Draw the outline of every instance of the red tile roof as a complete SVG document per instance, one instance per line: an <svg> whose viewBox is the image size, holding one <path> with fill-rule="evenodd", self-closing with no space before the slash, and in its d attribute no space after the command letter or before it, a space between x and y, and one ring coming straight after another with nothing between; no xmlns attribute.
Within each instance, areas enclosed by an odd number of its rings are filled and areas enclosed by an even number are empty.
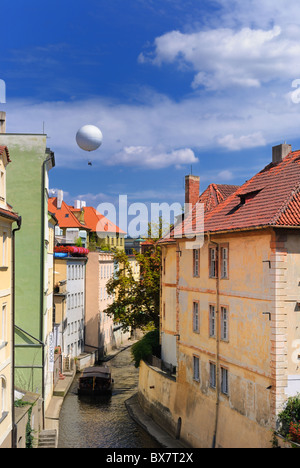
<svg viewBox="0 0 300 468"><path fill-rule="evenodd" d="M239 188L239 186L233 185L210 184L205 191L201 194L199 198L198 203L204 203L204 209L205 213L210 211L216 207L216 206L227 198Z"/></svg>
<svg viewBox="0 0 300 468"><path fill-rule="evenodd" d="M96 232L115 233L124 234L126 233L122 230L103 215L98 212L95 208L91 207L84 207L84 218L86 224L92 232Z"/></svg>
<svg viewBox="0 0 300 468"><path fill-rule="evenodd" d="M267 166L212 210L207 212L205 216L204 232L208 232L228 231L238 229L245 229L262 227L267 226L284 226L291 227L300 226L300 151L295 151L286 156L282 161L276 164L272 163ZM191 233L192 219L192 215L189 215L185 221L186 233Z"/></svg>
<svg viewBox="0 0 300 468"><path fill-rule="evenodd" d="M59 228L74 228L90 230L86 226L80 223L76 217L72 212L72 207L68 206L63 200L62 202L61 209L57 208L57 198L56 197L52 198L49 198L48 203L48 210L54 214L58 221Z"/></svg>
<svg viewBox="0 0 300 468"><path fill-rule="evenodd" d="M68 205L63 201L60 209L57 208L57 199L57 197L49 198L48 204L48 208L49 212L53 213L58 220L58 224L60 228L77 228L94 232L114 233L125 234L121 229L109 220L103 215L98 212L95 208L91 207L84 207L84 223L82 224L78 219L74 213L79 211L80 213L81 210Z"/></svg>
<svg viewBox="0 0 300 468"><path fill-rule="evenodd" d="M0 146L0 155L3 155L4 152L6 152L8 162L12 162L11 161L8 148L5 146Z"/></svg>
<svg viewBox="0 0 300 468"><path fill-rule="evenodd" d="M19 215L15 212L10 209L6 209L0 208L0 216L17 221L19 219Z"/></svg>
<svg viewBox="0 0 300 468"><path fill-rule="evenodd" d="M216 184L210 184L204 192L199 196L198 203L204 204L204 213L208 213L215 209L219 204L223 202L231 195L237 191L241 187L236 185ZM158 243L170 243L174 242L174 233L178 232L179 228L181 233L182 226L181 223L174 230ZM186 221L188 224L188 216Z"/></svg>

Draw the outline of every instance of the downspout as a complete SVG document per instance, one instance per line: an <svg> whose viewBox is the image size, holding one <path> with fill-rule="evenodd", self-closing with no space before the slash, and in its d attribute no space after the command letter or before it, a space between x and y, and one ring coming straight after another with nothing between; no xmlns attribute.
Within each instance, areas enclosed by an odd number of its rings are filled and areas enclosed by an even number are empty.
<svg viewBox="0 0 300 468"><path fill-rule="evenodd" d="M219 359L220 337L220 318L219 314L220 306L220 282L219 259L219 244L211 240L210 236L210 232L208 232L208 246L213 243L216 247L217 256L216 261L217 272L216 281L216 402L215 419L213 440L212 444L212 448L216 448L216 444L217 436L219 415L220 395L220 380L219 365L220 357Z"/></svg>
<svg viewBox="0 0 300 468"><path fill-rule="evenodd" d="M12 416L12 439L11 443L13 448L17 448L17 427L15 421L14 391L15 383L15 233L21 229L22 221L22 217L20 216L17 221L17 225L18 227L12 230L12 307L11 305L12 311L12 343L12 375L11 396L11 400L12 410L11 408Z"/></svg>

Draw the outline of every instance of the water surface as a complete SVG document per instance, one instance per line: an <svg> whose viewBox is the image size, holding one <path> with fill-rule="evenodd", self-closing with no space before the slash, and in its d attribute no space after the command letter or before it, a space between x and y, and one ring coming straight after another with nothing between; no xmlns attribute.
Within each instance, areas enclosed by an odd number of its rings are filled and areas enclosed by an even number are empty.
<svg viewBox="0 0 300 468"><path fill-rule="evenodd" d="M111 370L115 383L112 397L78 397L77 393L79 373L75 378L69 392L64 401L60 415L59 439L58 448L160 448L156 441L151 438L140 426L135 423L129 415L125 405L126 400L136 393L138 384L138 371L132 362L130 348L118 354L115 358L107 363Z"/></svg>

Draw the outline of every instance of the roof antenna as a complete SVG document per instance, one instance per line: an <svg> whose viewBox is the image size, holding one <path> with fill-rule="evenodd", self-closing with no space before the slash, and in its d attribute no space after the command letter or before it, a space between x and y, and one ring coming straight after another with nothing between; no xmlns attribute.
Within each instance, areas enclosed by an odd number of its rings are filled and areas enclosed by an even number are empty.
<svg viewBox="0 0 300 468"><path fill-rule="evenodd" d="M191 175L193 175L193 166L191 164Z"/></svg>

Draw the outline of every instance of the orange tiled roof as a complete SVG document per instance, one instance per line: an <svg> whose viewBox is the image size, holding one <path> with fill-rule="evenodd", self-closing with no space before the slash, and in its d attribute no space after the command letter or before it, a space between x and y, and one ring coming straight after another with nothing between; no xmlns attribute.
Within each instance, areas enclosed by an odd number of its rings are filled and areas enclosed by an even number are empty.
<svg viewBox="0 0 300 468"><path fill-rule="evenodd" d="M205 191L201 194L199 198L198 203L204 203L204 209L205 213L209 212L217 206L229 196L237 190L240 186L235 185L211 184L210 184Z"/></svg>
<svg viewBox="0 0 300 468"><path fill-rule="evenodd" d="M115 233L124 234L126 233L122 230L103 215L98 212L95 208L91 207L84 207L84 218L86 224L92 232L100 232Z"/></svg>
<svg viewBox="0 0 300 468"><path fill-rule="evenodd" d="M62 202L61 209L57 208L57 197L52 197L54 198L49 198L48 203L48 210L55 215L58 221L59 228L72 228L87 229L87 227L81 224L76 217L72 212L72 207L69 207L63 200Z"/></svg>
<svg viewBox="0 0 300 468"><path fill-rule="evenodd" d="M11 161L8 148L5 146L0 146L0 155L2 155L5 151L6 153L8 162L12 162Z"/></svg>
<svg viewBox="0 0 300 468"><path fill-rule="evenodd" d="M204 192L199 196L198 203L204 204L204 213L206 214L210 212L216 208L219 204L223 202L231 195L237 191L241 187L236 185L218 184L210 184ZM174 232L178 232L178 227L181 233L181 224L179 224L176 231L176 228L162 240L158 243L165 243L174 242ZM186 222L188 223L188 217Z"/></svg>
<svg viewBox="0 0 300 468"><path fill-rule="evenodd" d="M267 226L284 226L291 227L300 226L300 151L290 152L281 162L275 164L271 163L258 173L212 210L206 213L204 229L205 232L215 232L262 227ZM189 215L185 223L186 229L186 233L191 232L192 220L192 215Z"/></svg>

